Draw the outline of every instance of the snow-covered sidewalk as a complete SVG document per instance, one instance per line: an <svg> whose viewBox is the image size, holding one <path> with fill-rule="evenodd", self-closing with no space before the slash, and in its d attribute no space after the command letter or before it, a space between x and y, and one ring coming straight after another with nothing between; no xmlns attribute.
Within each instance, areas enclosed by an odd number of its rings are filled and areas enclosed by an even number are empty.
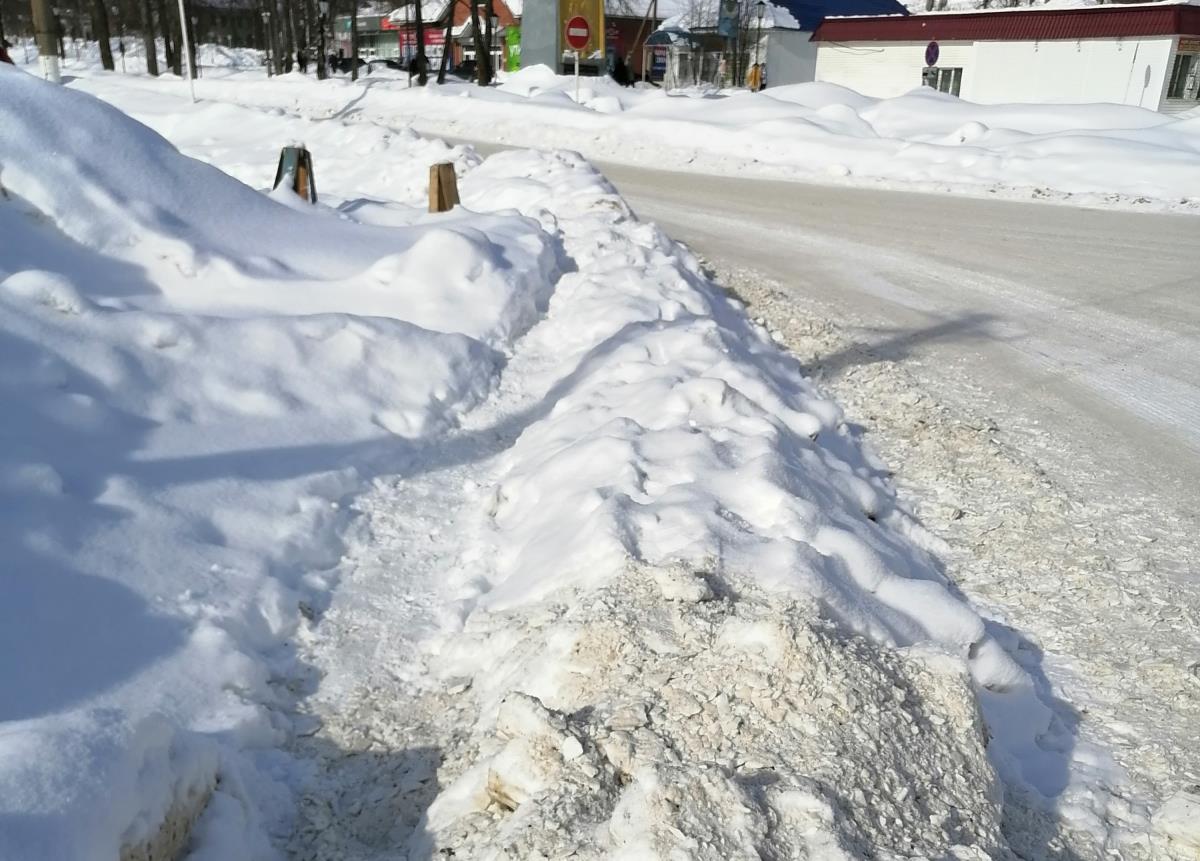
<svg viewBox="0 0 1200 861"><path fill-rule="evenodd" d="M266 858L269 838L298 857L564 857L1011 857L1010 846L1051 855L1059 831L1103 826L1088 808L1062 823L1055 812L1076 793L1122 778L1098 750L1081 750L1022 636L976 612L945 577L936 554L944 549L899 503L885 469L785 351L656 227L641 223L589 163L572 153L514 152L486 160L377 123L311 119L209 101L189 106L172 82L81 81L198 156L261 188L282 142L303 138L314 151L322 207L253 192L91 99L0 70L0 159L6 248L0 262L5 413L15 417L5 451L5 541L16 601L0 605L0 682L8 709L0 741L1 855L105 859L160 835L164 816L200 817L191 842L195 858ZM455 161L465 206L441 217L421 211L429 163ZM1134 820L1130 858L1168 851L1163 835Z"/></svg>

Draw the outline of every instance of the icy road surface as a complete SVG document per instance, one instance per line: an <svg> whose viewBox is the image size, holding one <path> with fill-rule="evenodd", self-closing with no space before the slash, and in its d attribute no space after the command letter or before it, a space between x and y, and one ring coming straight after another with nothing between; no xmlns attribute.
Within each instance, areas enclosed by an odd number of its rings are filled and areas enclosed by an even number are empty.
<svg viewBox="0 0 1200 861"><path fill-rule="evenodd" d="M1196 242L1197 223L1192 217L1127 213L888 191L876 191L654 172L608 164L602 169L636 210L711 260L765 274L806 303L822 303L835 320L855 319L869 327L860 338L883 357L916 361L948 387L970 385L1058 439L1055 446L1074 463L1082 456L1109 470L1118 485L1167 495L1186 511L1200 481L1200 243Z"/></svg>

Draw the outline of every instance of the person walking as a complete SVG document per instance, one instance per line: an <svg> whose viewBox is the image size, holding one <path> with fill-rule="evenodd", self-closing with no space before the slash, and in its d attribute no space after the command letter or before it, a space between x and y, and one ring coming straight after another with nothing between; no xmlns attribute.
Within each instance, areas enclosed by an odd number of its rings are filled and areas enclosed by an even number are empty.
<svg viewBox="0 0 1200 861"><path fill-rule="evenodd" d="M0 38L0 62L4 62L15 66L15 64L8 52L10 45L5 39Z"/></svg>
<svg viewBox="0 0 1200 861"><path fill-rule="evenodd" d="M307 67L307 58L303 50L298 49L296 55L296 62L300 73L305 75Z"/></svg>

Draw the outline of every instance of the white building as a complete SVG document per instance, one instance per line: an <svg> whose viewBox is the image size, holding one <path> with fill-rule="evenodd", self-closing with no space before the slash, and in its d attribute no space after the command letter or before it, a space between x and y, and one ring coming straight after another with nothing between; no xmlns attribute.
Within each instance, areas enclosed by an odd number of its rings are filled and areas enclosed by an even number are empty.
<svg viewBox="0 0 1200 861"><path fill-rule="evenodd" d="M825 19L811 36L817 48L814 80L840 84L877 98L901 95L924 83L976 102L1090 103L1101 102L1132 105L1173 113L1200 105L1200 8L1179 2L1058 9L1029 8L915 15Z"/></svg>

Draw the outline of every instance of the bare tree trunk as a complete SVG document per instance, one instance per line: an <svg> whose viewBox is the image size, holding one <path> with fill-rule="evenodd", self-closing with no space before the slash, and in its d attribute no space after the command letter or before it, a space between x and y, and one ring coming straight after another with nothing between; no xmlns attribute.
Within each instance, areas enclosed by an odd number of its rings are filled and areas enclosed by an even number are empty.
<svg viewBox="0 0 1200 861"><path fill-rule="evenodd" d="M423 18L422 0L413 0L415 11L415 22L417 46L416 51L416 57L419 86L425 86L428 80L427 67L428 63L425 51L425 43L424 34L425 30Z"/></svg>
<svg viewBox="0 0 1200 861"><path fill-rule="evenodd" d="M311 49L314 43L315 28L313 23L315 14L315 0L302 0L303 4L302 9L303 13L301 21L302 25L301 42L301 49L304 53L307 60L311 60Z"/></svg>
<svg viewBox="0 0 1200 861"><path fill-rule="evenodd" d="M108 13L105 4L105 0L93 0L92 7L92 22L94 34L98 41L103 68L112 72L115 68L111 47L111 38L108 19ZM2 31L0 31L0 38L2 38Z"/></svg>
<svg viewBox="0 0 1200 861"><path fill-rule="evenodd" d="M179 60L174 49L174 44L171 20L164 0L154 0L155 4L159 31L162 36L164 43L165 64L176 74L180 74L179 67Z"/></svg>
<svg viewBox="0 0 1200 861"><path fill-rule="evenodd" d="M286 38L286 25L278 0L269 0L269 7L271 11L270 21L272 32L272 50L274 70L276 75L284 74L285 68L285 63L287 51Z"/></svg>
<svg viewBox="0 0 1200 861"><path fill-rule="evenodd" d="M487 47L487 81L490 82L495 79L496 73L494 66L495 61L493 55L494 38L493 21L495 16L493 0L486 0L485 11L487 18L485 29L485 40Z"/></svg>
<svg viewBox="0 0 1200 861"><path fill-rule="evenodd" d="M157 59L157 53L153 11L150 0L141 0L140 6L141 12L144 49L146 56L147 72L154 77L159 74Z"/></svg>
<svg viewBox="0 0 1200 861"><path fill-rule="evenodd" d="M452 49L452 41L454 13L456 3L452 0L447 7L447 19L442 50L442 56L439 65L439 69L437 79L439 85L444 84L448 63L449 54Z"/></svg>
<svg viewBox="0 0 1200 861"><path fill-rule="evenodd" d="M320 8L318 3L317 16L317 24L319 32L317 41L318 47L318 55L317 76L319 80L325 80L328 76L329 72L327 64L327 55L328 51L326 43L327 23L324 15L320 14Z"/></svg>
<svg viewBox="0 0 1200 861"><path fill-rule="evenodd" d="M475 0L467 0L470 4L470 11L473 39L476 56L476 76L477 84L485 87L488 83L486 73L486 51L483 44L483 37L478 12L478 6Z"/></svg>
<svg viewBox="0 0 1200 861"><path fill-rule="evenodd" d="M358 53L358 31L357 27L358 11L358 4L359 0L350 0L351 6L351 80L355 82L358 78L358 67L357 63Z"/></svg>
<svg viewBox="0 0 1200 861"><path fill-rule="evenodd" d="M294 15L294 3L290 0L283 0L283 22L286 31L287 43L286 70L291 73L294 64L297 45Z"/></svg>

